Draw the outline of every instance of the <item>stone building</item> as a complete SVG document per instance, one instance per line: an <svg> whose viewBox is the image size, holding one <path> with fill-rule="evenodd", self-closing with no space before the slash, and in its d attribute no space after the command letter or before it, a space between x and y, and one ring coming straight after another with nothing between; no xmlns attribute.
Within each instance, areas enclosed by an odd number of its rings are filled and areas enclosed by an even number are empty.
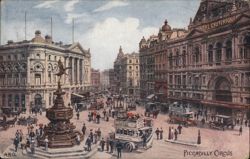
<svg viewBox="0 0 250 159"><path fill-rule="evenodd" d="M35 31L35 37L31 40L18 42L8 41L8 43L0 46L0 99L1 107L10 107L16 110L31 111L32 108L47 108L53 105L53 94L57 87L58 78L55 74L58 70L58 60L62 61L65 67L72 67L67 72L68 75L64 75L61 80L63 87L63 89L66 93L64 97L66 104L70 103L71 95L73 93L79 93L89 88L90 82L90 70L91 60L90 50L84 50L79 43L75 43L67 45L63 45L62 42L58 43L54 43L51 37L47 35L43 38L40 31Z"/></svg>
<svg viewBox="0 0 250 159"><path fill-rule="evenodd" d="M121 47L120 47L118 55L116 60L114 63L115 83L117 89L116 92L119 93L119 92L125 94L133 96L138 96L139 94L140 74L139 55L138 53L124 54Z"/></svg>
<svg viewBox="0 0 250 159"><path fill-rule="evenodd" d="M115 88L115 80L114 69L109 69L109 90L112 92L114 92Z"/></svg>
<svg viewBox="0 0 250 159"><path fill-rule="evenodd" d="M166 20L158 35L154 40L142 38L140 42L141 78L141 98L153 93L146 89L148 84L152 82L149 78L151 74L147 73L150 68L154 68L153 79L154 94L162 93L167 101L179 101L185 103L190 103L200 109L204 109L213 114L217 113L222 114L232 115L236 117L241 117L245 114L243 112L249 107L250 101L250 89L249 85L250 81L250 14L249 3L243 0L236 1L232 0L225 1L221 0L209 1L211 0L202 0L198 10L193 20L191 18L188 30L182 29L171 29Z"/></svg>
<svg viewBox="0 0 250 159"><path fill-rule="evenodd" d="M104 90L109 88L110 87L109 78L109 71L107 68L106 70L102 71L100 77L101 89Z"/></svg>
<svg viewBox="0 0 250 159"><path fill-rule="evenodd" d="M97 70L92 68L91 71L91 87L93 91L99 91L101 87L101 80L100 82L101 78L100 80L101 75L100 70Z"/></svg>

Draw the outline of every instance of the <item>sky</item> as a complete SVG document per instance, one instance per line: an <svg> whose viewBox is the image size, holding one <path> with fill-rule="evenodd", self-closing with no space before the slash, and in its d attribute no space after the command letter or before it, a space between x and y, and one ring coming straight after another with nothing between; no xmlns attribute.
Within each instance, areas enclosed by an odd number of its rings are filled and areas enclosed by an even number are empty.
<svg viewBox="0 0 250 159"><path fill-rule="evenodd" d="M53 32L52 37L55 42L61 41L65 44L72 43L72 20L74 17L74 42L79 42L85 50L90 47L92 67L96 69L104 70L113 67L113 63L116 58L120 46L122 46L124 53L138 52L139 48L139 43L142 37L148 38L151 35L157 35L166 18L169 25L173 28L187 28L190 18L195 16L201 0L70 0L45 0L41 1L37 0L1 0L1 44L6 44L8 40L21 41L25 39L25 13L26 11L27 36L27 40L32 39L36 30L40 30L43 36L51 34L51 16L52 18L52 28Z"/></svg>

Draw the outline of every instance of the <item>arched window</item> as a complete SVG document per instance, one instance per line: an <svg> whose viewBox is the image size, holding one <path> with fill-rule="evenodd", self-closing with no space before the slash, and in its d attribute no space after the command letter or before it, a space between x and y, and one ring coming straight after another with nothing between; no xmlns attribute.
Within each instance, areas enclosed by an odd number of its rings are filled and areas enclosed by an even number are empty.
<svg viewBox="0 0 250 159"><path fill-rule="evenodd" d="M199 47L195 47L193 58L193 62L195 63L199 63L200 61L200 51Z"/></svg>
<svg viewBox="0 0 250 159"><path fill-rule="evenodd" d="M220 64L222 55L222 44L221 43L217 43L216 46L216 52L215 61L219 64Z"/></svg>
<svg viewBox="0 0 250 159"><path fill-rule="evenodd" d="M213 62L213 45L209 45L208 50L208 62L211 63Z"/></svg>
<svg viewBox="0 0 250 159"><path fill-rule="evenodd" d="M226 42L226 61L231 61L232 59L232 41L230 40Z"/></svg>
<svg viewBox="0 0 250 159"><path fill-rule="evenodd" d="M177 49L176 56L175 60L176 62L176 66L179 66L179 51Z"/></svg>
<svg viewBox="0 0 250 159"><path fill-rule="evenodd" d="M186 50L183 50L182 58L183 66L187 65L186 64Z"/></svg>
<svg viewBox="0 0 250 159"><path fill-rule="evenodd" d="M173 57L172 53L170 53L169 58L169 67L172 68L173 66Z"/></svg>
<svg viewBox="0 0 250 159"><path fill-rule="evenodd" d="M249 59L250 57L250 35L246 35L248 36L245 36L244 41L243 39L244 49L243 54L245 59Z"/></svg>

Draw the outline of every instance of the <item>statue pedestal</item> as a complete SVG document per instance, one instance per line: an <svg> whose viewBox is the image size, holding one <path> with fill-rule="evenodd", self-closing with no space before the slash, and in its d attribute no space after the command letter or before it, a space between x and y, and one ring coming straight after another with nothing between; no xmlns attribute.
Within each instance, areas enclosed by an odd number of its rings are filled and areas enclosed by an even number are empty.
<svg viewBox="0 0 250 159"><path fill-rule="evenodd" d="M53 107L46 110L46 116L50 121L50 122L44 130L44 135L39 139L38 140L39 145L44 146L45 146L45 142L44 141L47 135L49 141L48 146L50 148L59 148L72 147L77 144L77 135L81 136L80 137L80 141L84 140L83 139L83 135L78 131L74 130L76 127L72 124L74 123L70 123L70 120L73 116L73 109L68 107L65 107L64 102L62 96L66 92L62 92L60 82L58 82L58 88L56 92L53 94L57 95Z"/></svg>

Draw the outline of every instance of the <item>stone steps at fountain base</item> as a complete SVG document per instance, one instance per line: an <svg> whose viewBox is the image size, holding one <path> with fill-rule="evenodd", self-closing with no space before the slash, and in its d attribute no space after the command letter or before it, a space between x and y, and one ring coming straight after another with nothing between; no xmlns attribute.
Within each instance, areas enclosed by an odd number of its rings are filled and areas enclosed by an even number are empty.
<svg viewBox="0 0 250 159"><path fill-rule="evenodd" d="M93 155L98 151L98 145L100 144L96 144L92 146L92 151L88 152L83 150L83 145L81 146L76 146L71 148L53 149L49 149L49 151L45 151L43 147L39 148L41 147L35 149L35 154L31 154L30 152L26 153L25 156L33 158L50 159L48 158L59 159L66 159L64 158L71 159L88 158L89 158Z"/></svg>

